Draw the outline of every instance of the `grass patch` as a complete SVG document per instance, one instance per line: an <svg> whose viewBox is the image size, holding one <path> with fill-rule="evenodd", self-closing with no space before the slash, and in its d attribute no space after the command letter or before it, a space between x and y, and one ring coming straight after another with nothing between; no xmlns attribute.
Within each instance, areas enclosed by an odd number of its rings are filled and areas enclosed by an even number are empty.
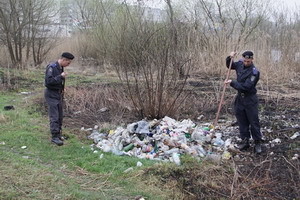
<svg viewBox="0 0 300 200"><path fill-rule="evenodd" d="M88 142L79 140L77 135L67 128L64 132L71 136L61 148L50 143L50 136L48 124L48 118L39 112L33 112L35 105L32 105L34 97L29 95L25 97L17 93L9 92L2 92L0 98L0 176L0 199L134 199L136 195L141 195L148 199L162 199L159 195L155 194L154 189L141 188L139 184L139 177L135 175L141 168L137 168L136 164L139 159L128 157L116 156L110 153L103 153L104 157L100 159L101 152L93 153L90 145L92 141ZM142 160L144 167L152 166L154 162L147 160ZM2 108L6 105L13 105L16 109L7 111ZM124 171L132 166L135 169L130 173L124 173ZM41 92L31 93L35 96Z"/></svg>

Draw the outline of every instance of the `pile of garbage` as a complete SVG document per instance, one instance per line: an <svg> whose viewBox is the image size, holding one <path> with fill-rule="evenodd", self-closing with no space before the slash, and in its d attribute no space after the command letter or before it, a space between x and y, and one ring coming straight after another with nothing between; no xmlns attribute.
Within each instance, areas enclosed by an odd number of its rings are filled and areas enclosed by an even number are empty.
<svg viewBox="0 0 300 200"><path fill-rule="evenodd" d="M107 133L100 133L97 126L94 128L88 138L93 140L95 146L105 152L111 152L117 155L123 155L134 156L143 159L147 159L163 161L170 161L180 165L180 155L188 154L198 159L210 159L218 162L223 159L230 159L231 155L227 148L233 148L233 146L231 138L224 140L222 133L217 131L211 124L196 125L195 123L188 119L181 121L177 121L167 116L160 120L154 120L150 121L142 120L134 123L128 124L126 128L120 127Z"/></svg>

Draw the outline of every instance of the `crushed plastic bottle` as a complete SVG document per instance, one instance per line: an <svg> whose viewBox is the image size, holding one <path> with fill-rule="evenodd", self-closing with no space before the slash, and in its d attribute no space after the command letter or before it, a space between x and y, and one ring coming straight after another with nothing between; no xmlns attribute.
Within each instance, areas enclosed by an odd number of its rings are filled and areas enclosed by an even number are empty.
<svg viewBox="0 0 300 200"><path fill-rule="evenodd" d="M213 145L221 147L223 146L225 142L220 138L218 137L214 139L213 140Z"/></svg>
<svg viewBox="0 0 300 200"><path fill-rule="evenodd" d="M299 154L294 154L294 157L293 155L292 160L296 160L299 159Z"/></svg>
<svg viewBox="0 0 300 200"><path fill-rule="evenodd" d="M149 144L147 145L142 146L142 152L148 153L146 152L151 152L153 149L152 145Z"/></svg>
<svg viewBox="0 0 300 200"><path fill-rule="evenodd" d="M138 161L136 165L138 166L136 167L141 167L143 165L142 162Z"/></svg>
<svg viewBox="0 0 300 200"><path fill-rule="evenodd" d="M205 149L200 145L199 145L195 147L199 156L201 157L205 157L205 156L207 153Z"/></svg>
<svg viewBox="0 0 300 200"><path fill-rule="evenodd" d="M217 133L216 132L215 137L212 141L213 145L216 146L221 147L225 144L224 140L222 140L221 136L222 138L222 133Z"/></svg>
<svg viewBox="0 0 300 200"><path fill-rule="evenodd" d="M179 149L178 148L174 148L172 149L171 149L167 151L163 152L167 155L169 155L174 153L178 153L179 151Z"/></svg>
<svg viewBox="0 0 300 200"><path fill-rule="evenodd" d="M277 138L273 140L272 139L271 143L277 143L277 144L281 143L281 139Z"/></svg>
<svg viewBox="0 0 300 200"><path fill-rule="evenodd" d="M295 134L289 138L291 139L296 139L299 135L300 137L300 132L296 132L297 133L293 133Z"/></svg>
<svg viewBox="0 0 300 200"><path fill-rule="evenodd" d="M172 157L173 161L176 165L180 165L181 163L180 158L178 153L172 153Z"/></svg>
<svg viewBox="0 0 300 200"><path fill-rule="evenodd" d="M204 142L209 140L208 136L207 138L205 132L205 131L200 128L201 127L196 127L191 136L191 139L199 142Z"/></svg>
<svg viewBox="0 0 300 200"><path fill-rule="evenodd" d="M222 155L222 159L227 160L228 160L232 157L231 156L230 152L226 151L224 151Z"/></svg>
<svg viewBox="0 0 300 200"><path fill-rule="evenodd" d="M133 171L133 167L131 167L129 168L125 170L124 169L124 173L129 173L127 172Z"/></svg>

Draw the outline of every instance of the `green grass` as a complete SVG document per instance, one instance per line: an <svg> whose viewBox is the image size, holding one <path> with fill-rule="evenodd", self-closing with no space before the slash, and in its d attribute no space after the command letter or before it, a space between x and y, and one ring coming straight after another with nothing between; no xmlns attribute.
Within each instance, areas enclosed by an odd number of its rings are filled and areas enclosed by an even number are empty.
<svg viewBox="0 0 300 200"><path fill-rule="evenodd" d="M42 87L37 86L32 96L26 97L18 93L20 90L12 92L0 92L0 195L0 199L134 199L135 196L141 195L148 199L163 199L160 191L150 188L143 184L136 184L143 180L139 180L139 170L145 167L152 166L155 162L148 160L140 160L136 158L124 156L116 156L109 153L103 153L104 157L100 160L99 155L103 152L93 153L90 146L93 141L80 141L76 134L72 134L72 130L64 130L65 133L71 136L63 146L59 147L50 143L50 135L47 116L43 116L40 112L32 112L36 105L33 105L33 101L36 95L42 95ZM16 109L7 111L2 110L5 105L13 105ZM138 168L136 166L137 161L142 161L144 167ZM131 167L135 168L132 172L126 173L123 171ZM43 82L37 78L38 84ZM26 146L25 150L20 147Z"/></svg>

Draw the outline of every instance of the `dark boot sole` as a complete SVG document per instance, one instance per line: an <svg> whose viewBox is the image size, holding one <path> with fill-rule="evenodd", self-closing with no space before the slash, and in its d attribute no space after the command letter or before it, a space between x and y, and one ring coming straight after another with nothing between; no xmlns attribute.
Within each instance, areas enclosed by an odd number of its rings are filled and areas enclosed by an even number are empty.
<svg viewBox="0 0 300 200"><path fill-rule="evenodd" d="M62 143L56 143L52 141L50 142L58 146L62 146L64 144Z"/></svg>

